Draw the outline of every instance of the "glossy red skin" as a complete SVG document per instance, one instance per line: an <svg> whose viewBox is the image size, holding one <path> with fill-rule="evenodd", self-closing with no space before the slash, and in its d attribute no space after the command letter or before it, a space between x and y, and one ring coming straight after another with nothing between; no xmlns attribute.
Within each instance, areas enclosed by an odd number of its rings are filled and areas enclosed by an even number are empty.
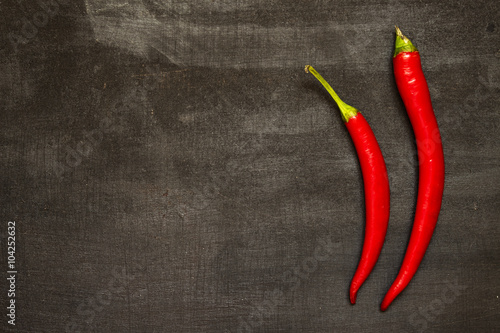
<svg viewBox="0 0 500 333"><path fill-rule="evenodd" d="M350 299L352 304L355 303L358 290L371 272L377 261L383 245L388 225L390 206L390 192L387 171L383 156L374 134L365 118L359 113L345 123L355 146L360 164L363 177L365 197L366 217L365 238L360 261L350 286Z"/></svg>
<svg viewBox="0 0 500 333"><path fill-rule="evenodd" d="M414 131L417 145L419 166L419 180L416 210L413 227L405 256L398 275L386 295L381 305L381 310L385 311L390 304L407 286L419 267L433 234L441 207L444 184L444 160L442 144L438 126L432 106L429 90L422 70L419 52L403 52L393 58L394 73L398 89L405 106Z"/></svg>

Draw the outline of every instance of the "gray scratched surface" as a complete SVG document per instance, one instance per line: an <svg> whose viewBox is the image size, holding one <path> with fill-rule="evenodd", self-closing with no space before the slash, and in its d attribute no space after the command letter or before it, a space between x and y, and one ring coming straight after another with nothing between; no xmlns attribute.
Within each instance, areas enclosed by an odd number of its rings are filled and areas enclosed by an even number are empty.
<svg viewBox="0 0 500 333"><path fill-rule="evenodd" d="M500 324L499 169L500 7L497 1L254 1L50 0L34 2L1 1L1 194L1 331L26 332L380 332L498 332ZM417 166L413 134L393 79L391 57L394 39L393 25L397 23L419 48L444 143L446 179L442 210L433 239L416 277L385 314L378 309L381 300L396 275L408 241L416 198ZM391 185L391 220L380 260L358 295L358 304L350 306L347 290L361 252L364 222L363 184L355 151L333 102L311 75L304 74L304 64L314 65L346 101L362 110L376 134L387 163ZM16 221L16 326L7 323L7 221Z"/></svg>

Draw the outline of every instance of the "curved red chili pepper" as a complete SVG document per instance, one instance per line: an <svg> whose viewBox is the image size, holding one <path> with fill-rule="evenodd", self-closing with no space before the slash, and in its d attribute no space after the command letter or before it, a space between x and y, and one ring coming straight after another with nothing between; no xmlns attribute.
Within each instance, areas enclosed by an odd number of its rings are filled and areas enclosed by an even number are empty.
<svg viewBox="0 0 500 333"><path fill-rule="evenodd" d="M359 289L371 272L377 261L383 245L388 225L390 206L390 192L387 171L383 156L374 134L365 118L354 108L344 103L338 96L327 82L310 66L306 66L306 72L310 71L323 85L331 95L339 107L344 121L352 139L356 149L360 163L363 178L365 193L366 219L365 238L361 258L350 286L350 300L352 304L355 304L357 293Z"/></svg>
<svg viewBox="0 0 500 333"><path fill-rule="evenodd" d="M394 73L398 89L405 106L414 131L417 145L419 166L419 183L416 210L413 227L405 256L398 275L386 295L381 305L381 310L385 311L391 303L407 286L419 267L433 234L441 207L444 184L444 160L442 144L438 126L433 110L429 90L421 66L419 52L407 38L400 31L396 26L397 35L395 52L393 60Z"/></svg>
<svg viewBox="0 0 500 333"><path fill-rule="evenodd" d="M373 132L364 117L360 114L350 119L346 124L348 130L354 143L360 163L363 177L365 195L366 217L365 238L360 262L351 283L350 290L350 302L355 305L358 290L367 278L374 267L377 261L383 245L388 225L390 206L390 191L386 167L383 156Z"/></svg>

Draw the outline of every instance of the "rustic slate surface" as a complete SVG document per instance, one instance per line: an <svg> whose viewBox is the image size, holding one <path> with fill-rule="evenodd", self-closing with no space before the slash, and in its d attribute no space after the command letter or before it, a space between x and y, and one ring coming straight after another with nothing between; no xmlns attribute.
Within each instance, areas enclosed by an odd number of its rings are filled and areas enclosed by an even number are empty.
<svg viewBox="0 0 500 333"><path fill-rule="evenodd" d="M2 36L0 64L2 101L1 164L2 196L1 211L2 331L25 332L376 332L495 332L500 325L499 167L500 7L496 1L376 1L181 1L99 0L30 2L21 0L1 2ZM398 271L408 241L416 199L417 170L416 149L410 124L394 83L391 60L394 38L393 26L397 23L419 48L444 143L446 166L446 183L441 214L433 239L416 277L385 314L378 307ZM380 261L361 290L355 307L348 303L348 287L360 255L363 238L364 212L362 179L355 151L335 105L313 76L302 72L305 64L314 65L348 103L359 108L371 124L386 159L391 183L391 220ZM16 221L16 326L7 324L7 221Z"/></svg>

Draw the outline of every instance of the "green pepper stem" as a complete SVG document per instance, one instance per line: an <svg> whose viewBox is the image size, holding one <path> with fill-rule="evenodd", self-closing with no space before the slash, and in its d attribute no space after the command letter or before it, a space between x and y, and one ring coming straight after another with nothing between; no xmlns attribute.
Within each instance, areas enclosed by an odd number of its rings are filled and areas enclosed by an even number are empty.
<svg viewBox="0 0 500 333"><path fill-rule="evenodd" d="M309 65L305 66L305 73L312 73L330 94L338 106L340 110L343 121L346 123L352 118L356 116L358 112L358 110L342 101L337 94L325 79L312 67L312 66Z"/></svg>
<svg viewBox="0 0 500 333"><path fill-rule="evenodd" d="M396 32L396 36L395 49L393 57L395 57L399 54L405 52L418 52L417 48L413 45L411 41L405 36L403 34L399 28L399 27L395 26Z"/></svg>

